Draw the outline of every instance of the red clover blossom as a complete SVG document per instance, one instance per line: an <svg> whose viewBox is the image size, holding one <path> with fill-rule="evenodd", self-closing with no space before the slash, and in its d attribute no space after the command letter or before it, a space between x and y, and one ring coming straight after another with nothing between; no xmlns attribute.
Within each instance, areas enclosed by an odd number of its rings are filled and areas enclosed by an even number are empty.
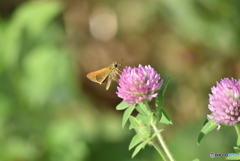
<svg viewBox="0 0 240 161"><path fill-rule="evenodd" d="M212 114L208 116L211 119L218 123L223 123L229 125L233 125L239 122L240 120L240 79L234 79L224 78L224 79L217 83L217 85L213 87L212 88L211 90L212 94L209 94L209 103L208 107Z"/></svg>
<svg viewBox="0 0 240 161"><path fill-rule="evenodd" d="M135 104L140 102L144 100L149 100L149 101L153 98L157 96L157 92L161 87L164 81L160 79L160 74L157 73L150 65L146 66L139 65L138 67L125 67L122 72L119 81L119 86L117 89L117 95L129 104Z"/></svg>

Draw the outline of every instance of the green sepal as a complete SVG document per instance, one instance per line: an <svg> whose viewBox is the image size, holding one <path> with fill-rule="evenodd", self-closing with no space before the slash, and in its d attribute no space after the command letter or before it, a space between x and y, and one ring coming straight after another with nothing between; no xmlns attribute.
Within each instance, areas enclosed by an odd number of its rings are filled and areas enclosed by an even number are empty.
<svg viewBox="0 0 240 161"><path fill-rule="evenodd" d="M208 120L207 118L203 125L201 130L198 136L197 143L197 144L201 144L200 143L204 136L208 134L210 132L217 128L218 124L214 121L208 118Z"/></svg>
<svg viewBox="0 0 240 161"><path fill-rule="evenodd" d="M130 150L137 145L143 141L142 137L140 137L140 136L136 134L132 139L129 145L129 150Z"/></svg>
<svg viewBox="0 0 240 161"><path fill-rule="evenodd" d="M127 108L128 106L129 108L129 104L123 101L116 106L116 110L123 110Z"/></svg>
<svg viewBox="0 0 240 161"><path fill-rule="evenodd" d="M131 105L133 106L129 106L124 112L122 120L122 128L124 128L124 127L132 113L135 108L135 105Z"/></svg>
<svg viewBox="0 0 240 161"><path fill-rule="evenodd" d="M162 108L160 111L160 115L159 122L165 124L170 125L174 124L173 123L167 114Z"/></svg>

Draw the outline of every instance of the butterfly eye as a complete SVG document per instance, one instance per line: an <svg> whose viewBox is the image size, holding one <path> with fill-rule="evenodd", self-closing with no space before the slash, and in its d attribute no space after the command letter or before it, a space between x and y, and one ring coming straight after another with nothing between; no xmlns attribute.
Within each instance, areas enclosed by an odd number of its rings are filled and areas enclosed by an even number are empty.
<svg viewBox="0 0 240 161"><path fill-rule="evenodd" d="M118 65L119 64L114 64L114 68L115 66L117 69Z"/></svg>

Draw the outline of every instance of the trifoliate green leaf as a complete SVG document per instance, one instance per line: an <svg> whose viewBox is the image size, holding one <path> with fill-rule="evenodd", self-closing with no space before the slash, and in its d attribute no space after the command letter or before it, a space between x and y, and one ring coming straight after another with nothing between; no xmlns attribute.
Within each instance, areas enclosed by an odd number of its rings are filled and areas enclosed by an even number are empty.
<svg viewBox="0 0 240 161"><path fill-rule="evenodd" d="M140 151L142 149L146 146L147 142L142 142L144 143L139 144L135 149L132 155L132 158L134 158Z"/></svg>
<svg viewBox="0 0 240 161"><path fill-rule="evenodd" d="M129 106L124 112L122 122L122 127L124 127L128 120L130 116L135 108L135 105L131 105L133 106Z"/></svg>
<svg viewBox="0 0 240 161"><path fill-rule="evenodd" d="M131 116L129 118L130 124L129 129L137 129L140 125L139 119L138 121L135 117Z"/></svg>
<svg viewBox="0 0 240 161"><path fill-rule="evenodd" d="M143 140L140 136L136 134L132 139L129 145L129 150L130 150L138 144L142 142Z"/></svg>
<svg viewBox="0 0 240 161"><path fill-rule="evenodd" d="M204 136L208 134L210 132L217 128L218 124L214 121L210 119L207 119L204 123L202 128L198 136L197 142L199 145Z"/></svg>
<svg viewBox="0 0 240 161"><path fill-rule="evenodd" d="M166 112L162 109L160 111L160 118L159 122L164 124L171 125L173 124L171 120L168 116Z"/></svg>
<svg viewBox="0 0 240 161"><path fill-rule="evenodd" d="M240 147L236 146L234 148L235 153L236 152L240 152Z"/></svg>
<svg viewBox="0 0 240 161"><path fill-rule="evenodd" d="M123 101L116 106L116 110L123 110L127 108L128 107L129 107L128 103L127 103Z"/></svg>
<svg viewBox="0 0 240 161"><path fill-rule="evenodd" d="M150 109L148 104L146 103L148 102L142 102L138 103L138 104L136 108L138 112L144 115L150 115L152 113Z"/></svg>
<svg viewBox="0 0 240 161"><path fill-rule="evenodd" d="M136 116L137 120L141 121L141 122L147 126L150 126L151 122L153 118L153 112L151 115L147 115L139 114Z"/></svg>
<svg viewBox="0 0 240 161"><path fill-rule="evenodd" d="M240 129L239 124L235 124L237 125L234 125L235 131L236 129L237 137L237 146L240 147L240 135L239 137Z"/></svg>
<svg viewBox="0 0 240 161"><path fill-rule="evenodd" d="M151 136L151 134L152 130L150 126L147 126L143 124L142 124L137 128L139 129L136 129L137 134L145 140L150 138Z"/></svg>
<svg viewBox="0 0 240 161"><path fill-rule="evenodd" d="M129 121L130 119L130 125L129 129L134 129L139 136L144 139L144 140L149 138L151 135L151 129L150 125L148 125L144 124L144 122L138 119L138 118L140 114L139 113L137 117L130 116Z"/></svg>
<svg viewBox="0 0 240 161"><path fill-rule="evenodd" d="M192 161L201 161L197 158Z"/></svg>

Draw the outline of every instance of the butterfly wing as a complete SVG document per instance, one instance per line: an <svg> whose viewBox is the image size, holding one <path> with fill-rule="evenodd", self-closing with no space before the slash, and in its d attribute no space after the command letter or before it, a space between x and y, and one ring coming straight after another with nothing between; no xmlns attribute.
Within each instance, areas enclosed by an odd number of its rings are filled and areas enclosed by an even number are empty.
<svg viewBox="0 0 240 161"><path fill-rule="evenodd" d="M108 67L92 72L88 73L87 76L88 79L94 82L101 84L105 81L111 71Z"/></svg>
<svg viewBox="0 0 240 161"><path fill-rule="evenodd" d="M107 77L106 90L108 90L110 86L112 81L115 80L113 81L118 81L119 71L119 69L117 68L113 69L112 70L109 74L108 79Z"/></svg>
<svg viewBox="0 0 240 161"><path fill-rule="evenodd" d="M111 84L112 80L112 76L110 74L109 77L107 79L106 88L105 86L106 90L108 90Z"/></svg>

